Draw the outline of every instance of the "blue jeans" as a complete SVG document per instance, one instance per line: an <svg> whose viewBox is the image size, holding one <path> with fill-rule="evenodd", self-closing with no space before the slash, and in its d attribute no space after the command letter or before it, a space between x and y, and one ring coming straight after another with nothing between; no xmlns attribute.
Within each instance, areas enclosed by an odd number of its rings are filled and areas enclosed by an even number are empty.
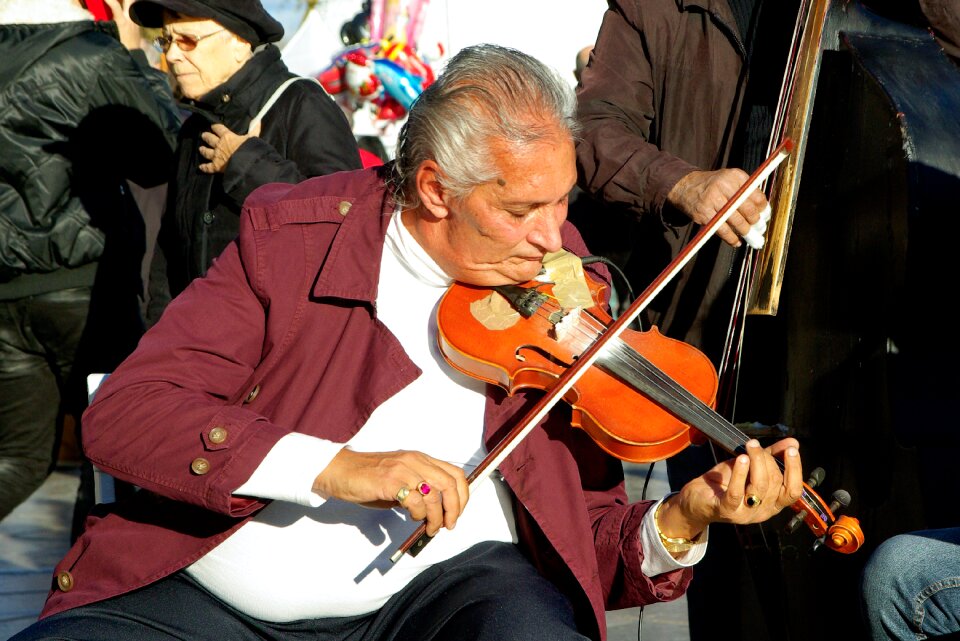
<svg viewBox="0 0 960 641"><path fill-rule="evenodd" d="M893 537L882 543L871 556L864 569L861 587L865 617L873 640L922 640L960 632L960 528L946 528L908 533Z"/></svg>

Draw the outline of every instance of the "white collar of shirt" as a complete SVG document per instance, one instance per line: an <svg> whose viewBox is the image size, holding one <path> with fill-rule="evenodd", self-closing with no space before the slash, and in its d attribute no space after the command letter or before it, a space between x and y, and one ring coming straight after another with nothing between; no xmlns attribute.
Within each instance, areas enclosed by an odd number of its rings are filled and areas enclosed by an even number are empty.
<svg viewBox="0 0 960 641"><path fill-rule="evenodd" d="M425 284L436 287L445 288L449 287L453 281L427 253L413 237L402 222L402 212L398 209L393 215L391 222L387 230L385 241L386 248L391 251L401 265L418 280Z"/></svg>

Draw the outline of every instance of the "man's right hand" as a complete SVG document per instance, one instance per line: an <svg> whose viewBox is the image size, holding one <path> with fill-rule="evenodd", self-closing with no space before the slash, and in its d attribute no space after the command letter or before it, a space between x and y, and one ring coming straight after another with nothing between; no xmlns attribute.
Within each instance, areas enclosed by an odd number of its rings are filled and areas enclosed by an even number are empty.
<svg viewBox="0 0 960 641"><path fill-rule="evenodd" d="M324 497L339 499L374 508L391 508L399 503L416 520L425 520L427 534L432 537L443 527L453 529L468 500L469 490L463 470L451 464L416 451L358 452L344 447L316 478L312 490ZM401 488L406 488L408 492L403 501L398 501ZM424 482L430 489L424 494L417 488Z"/></svg>
<svg viewBox="0 0 960 641"><path fill-rule="evenodd" d="M686 215L696 224L706 225L734 195L749 178L747 173L739 169L730 168L713 171L694 171L683 178L672 188L667 197L668 202ZM717 235L725 242L734 247L741 246L741 239L760 218L761 212L768 204L766 197L760 190L755 190L718 230Z"/></svg>

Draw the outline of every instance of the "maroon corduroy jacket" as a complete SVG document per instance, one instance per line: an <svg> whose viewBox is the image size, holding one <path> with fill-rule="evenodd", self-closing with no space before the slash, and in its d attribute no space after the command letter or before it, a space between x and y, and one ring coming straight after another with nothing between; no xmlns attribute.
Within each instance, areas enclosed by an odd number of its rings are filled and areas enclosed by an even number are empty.
<svg viewBox="0 0 960 641"><path fill-rule="evenodd" d="M377 320L375 304L384 233L394 207L378 168L323 176L296 185L272 184L255 191L245 206L239 238L217 261L206 277L196 280L167 309L136 350L106 381L83 418L84 449L95 465L146 490L134 501L107 506L109 513L89 518L87 529L59 565L42 616L128 592L184 568L220 543L264 504L257 500L231 496L231 491L245 482L277 441L292 430L343 443L359 430L376 406L414 380L420 372L391 333ZM534 563L566 593L574 605L581 629L593 639L606 638L604 610L674 599L685 591L692 572L683 570L648 579L642 575L639 527L649 502L627 505L621 462L601 452L585 434L569 426L569 411L560 409L521 443L499 468L515 497L520 545ZM485 438L491 447L535 400L525 395L510 397L491 386L485 418ZM584 252L576 229L566 224L563 235L571 251Z"/></svg>

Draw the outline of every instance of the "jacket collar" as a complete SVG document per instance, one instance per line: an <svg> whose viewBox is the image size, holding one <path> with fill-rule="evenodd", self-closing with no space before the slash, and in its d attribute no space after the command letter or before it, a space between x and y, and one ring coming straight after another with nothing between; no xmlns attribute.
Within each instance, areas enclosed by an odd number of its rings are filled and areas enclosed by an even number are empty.
<svg viewBox="0 0 960 641"><path fill-rule="evenodd" d="M676 0L679 11L701 10L713 16L732 28L736 33L736 22L732 11L727 0Z"/></svg>
<svg viewBox="0 0 960 641"><path fill-rule="evenodd" d="M91 19L39 24L0 24L0 51L5 55L0 74L0 86L7 87L25 71L51 50L87 32L101 32L116 40L118 39L115 23L102 21L96 22ZM118 40L116 48L121 48Z"/></svg>
<svg viewBox="0 0 960 641"><path fill-rule="evenodd" d="M94 21L93 14L77 5L73 0L45 0L41 2L37 0L6 0L0 3L0 24L51 24L82 21Z"/></svg>
<svg viewBox="0 0 960 641"><path fill-rule="evenodd" d="M316 182L325 186L322 208L329 209L329 216L341 219L341 228L332 242L311 293L317 298L332 297L362 301L375 305L385 235L391 219L397 209L393 196L393 190L388 180L390 165L369 169L338 173L325 176Z"/></svg>
<svg viewBox="0 0 960 641"><path fill-rule="evenodd" d="M183 104L190 111L201 114L213 122L221 122L233 131L244 132L252 119L270 97L277 87L292 75L282 61L280 51L276 46L270 44L260 49L229 79L197 100L186 100Z"/></svg>

